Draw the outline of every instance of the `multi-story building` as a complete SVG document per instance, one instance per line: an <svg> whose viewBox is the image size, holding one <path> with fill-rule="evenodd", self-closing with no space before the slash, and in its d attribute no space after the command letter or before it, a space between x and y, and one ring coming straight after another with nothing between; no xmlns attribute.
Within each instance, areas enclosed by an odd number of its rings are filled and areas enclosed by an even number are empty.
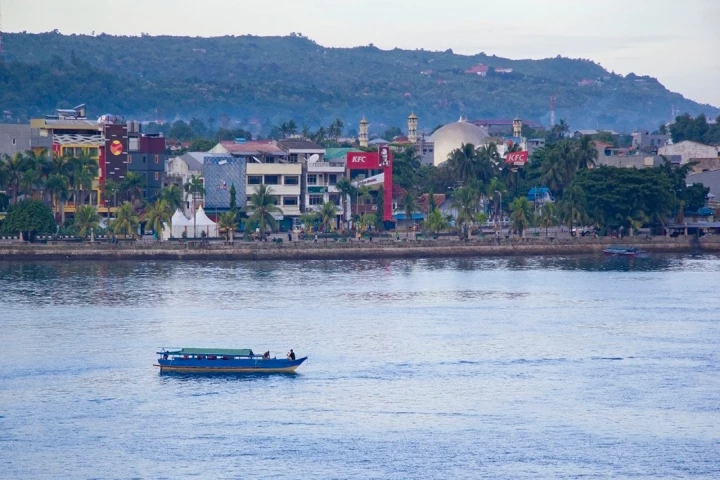
<svg viewBox="0 0 720 480"><path fill-rule="evenodd" d="M51 139L47 137L40 137L39 129L35 128L31 128L31 124L0 124L0 155L7 155L11 156L18 153L23 153L34 148L37 149L51 149L52 143Z"/></svg>
<svg viewBox="0 0 720 480"><path fill-rule="evenodd" d="M658 149L658 155L680 155L682 164L701 159L715 159L720 158L720 145L708 145L692 141L683 141L676 144L663 146Z"/></svg>
<svg viewBox="0 0 720 480"><path fill-rule="evenodd" d="M325 160L326 149L311 141L303 138L294 138L278 141L277 145L286 153L288 163L301 165L301 194L299 207L301 212L318 211L324 202L330 201L331 189L334 196L333 200L339 205L339 197L337 197L337 191L334 186L342 175L344 171L344 165L338 165L336 161L331 164Z"/></svg>
<svg viewBox="0 0 720 480"><path fill-rule="evenodd" d="M138 122L128 122L128 140L127 171L134 172L143 177L144 181L143 198L149 200L156 198L164 183L165 167L167 159L165 138L160 134L142 134Z"/></svg>
<svg viewBox="0 0 720 480"><path fill-rule="evenodd" d="M668 144L671 139L671 136L666 134L653 134L647 131L636 131L632 133L632 147L638 149L645 149L649 148L654 149L658 149Z"/></svg>

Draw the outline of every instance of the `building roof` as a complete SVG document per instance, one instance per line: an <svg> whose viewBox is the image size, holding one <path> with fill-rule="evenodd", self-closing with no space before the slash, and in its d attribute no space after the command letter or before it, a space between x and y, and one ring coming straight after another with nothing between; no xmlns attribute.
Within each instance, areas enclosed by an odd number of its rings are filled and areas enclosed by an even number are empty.
<svg viewBox="0 0 720 480"><path fill-rule="evenodd" d="M85 119L59 119L31 119L31 126L34 128L67 128L89 130L101 130L101 125L96 121Z"/></svg>
<svg viewBox="0 0 720 480"><path fill-rule="evenodd" d="M347 153L354 152L362 152L362 150L354 148L327 148L325 155L325 161L329 162L332 161L345 161L346 159Z"/></svg>
<svg viewBox="0 0 720 480"><path fill-rule="evenodd" d="M499 126L505 126L510 127L513 123L513 119L480 119L469 122L482 127ZM523 124L533 128L541 126L533 121L529 120L523 120Z"/></svg>
<svg viewBox="0 0 720 480"><path fill-rule="evenodd" d="M228 152L234 155L243 156L259 155L282 156L286 153L277 145L275 141L269 140L256 140L254 141L239 142L229 141L222 141L221 144Z"/></svg>
<svg viewBox="0 0 720 480"><path fill-rule="evenodd" d="M448 155L454 150L460 148L465 144L471 144L477 147L483 144L490 136L486 128L482 127L463 121L458 121L444 126L435 131L429 139L434 142L434 164L437 166L444 162L448 159Z"/></svg>
<svg viewBox="0 0 720 480"><path fill-rule="evenodd" d="M386 140L382 138L377 138L372 140L371 140L367 143L370 145L385 145L390 143Z"/></svg>
<svg viewBox="0 0 720 480"><path fill-rule="evenodd" d="M429 194L424 194L419 197L417 204L420 210L425 213L428 213L429 203ZM438 207L445 202L446 198L447 198L445 194L433 194L434 199L436 207Z"/></svg>
<svg viewBox="0 0 720 480"><path fill-rule="evenodd" d="M204 163L204 159L208 156L218 156L215 154L204 152L188 152L183 155L180 158L187 164L190 171L201 171Z"/></svg>
<svg viewBox="0 0 720 480"><path fill-rule="evenodd" d="M299 150L306 151L310 150L315 151L320 151L324 152L325 150L323 147L310 140L302 138L294 138L277 141L277 143L280 148L288 153L291 150Z"/></svg>

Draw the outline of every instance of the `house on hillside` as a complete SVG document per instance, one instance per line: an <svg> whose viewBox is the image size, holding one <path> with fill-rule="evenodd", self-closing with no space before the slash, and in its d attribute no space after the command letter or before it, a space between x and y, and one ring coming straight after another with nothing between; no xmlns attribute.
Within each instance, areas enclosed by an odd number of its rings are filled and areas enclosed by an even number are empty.
<svg viewBox="0 0 720 480"><path fill-rule="evenodd" d="M466 69L464 73L469 74L480 75L478 76L485 77L489 71L489 67L483 64L479 64Z"/></svg>

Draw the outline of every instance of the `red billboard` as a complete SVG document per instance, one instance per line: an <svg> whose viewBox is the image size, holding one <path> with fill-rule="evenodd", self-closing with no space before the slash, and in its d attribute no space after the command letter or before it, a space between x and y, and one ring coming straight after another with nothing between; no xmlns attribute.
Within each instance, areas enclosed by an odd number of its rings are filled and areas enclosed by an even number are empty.
<svg viewBox="0 0 720 480"><path fill-rule="evenodd" d="M516 152L510 152L506 154L505 161L507 164L518 165L524 165L528 160L528 151L518 151Z"/></svg>
<svg viewBox="0 0 720 480"><path fill-rule="evenodd" d="M383 221L393 221L392 210L392 152L388 146L380 146L377 152L348 152L346 158L346 167L348 171L353 170L374 170L384 172L383 188L384 192L383 203Z"/></svg>

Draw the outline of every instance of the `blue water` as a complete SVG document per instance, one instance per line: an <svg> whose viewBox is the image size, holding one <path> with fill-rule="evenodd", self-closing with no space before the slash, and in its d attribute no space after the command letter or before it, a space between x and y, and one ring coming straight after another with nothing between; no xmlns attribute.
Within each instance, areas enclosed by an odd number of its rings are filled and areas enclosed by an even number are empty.
<svg viewBox="0 0 720 480"><path fill-rule="evenodd" d="M208 262L114 262L0 263L0 479L108 478L720 478L720 258L656 256L647 259L570 258L268 263ZM292 376L160 376L152 366L159 346L248 347L282 356L290 348L311 359Z"/></svg>

